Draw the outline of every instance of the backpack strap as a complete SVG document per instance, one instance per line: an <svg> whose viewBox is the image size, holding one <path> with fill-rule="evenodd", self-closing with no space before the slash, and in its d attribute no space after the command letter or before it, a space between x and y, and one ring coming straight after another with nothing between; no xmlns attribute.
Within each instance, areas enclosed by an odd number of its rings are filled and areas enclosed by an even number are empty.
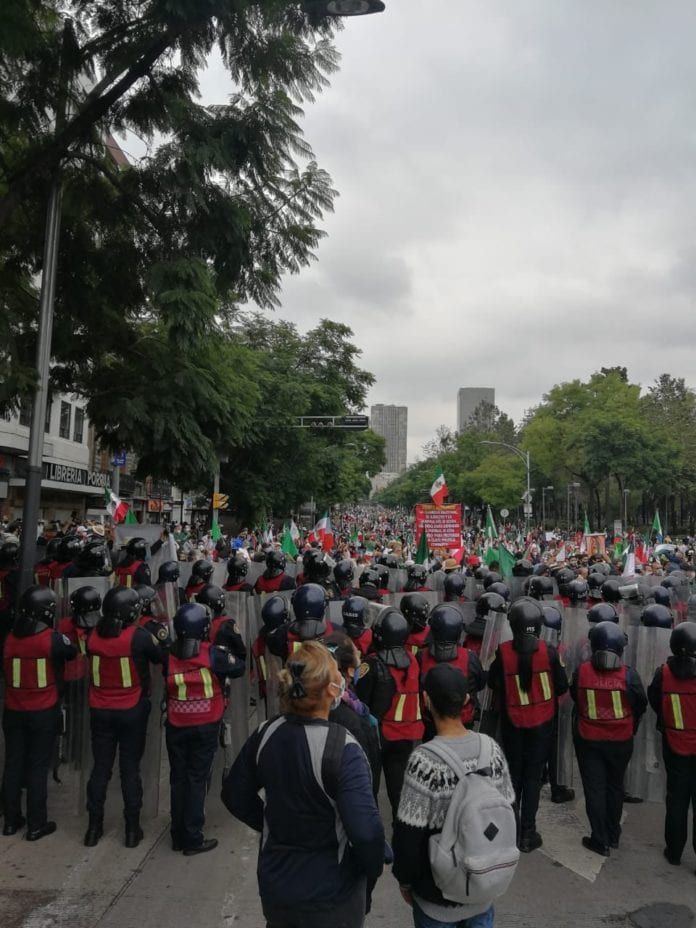
<svg viewBox="0 0 696 928"><path fill-rule="evenodd" d="M479 747L478 768L473 771L467 771L458 755L443 741L429 742L420 746L448 764L461 780L471 772L486 776L492 776L492 749L490 741L479 736Z"/></svg>
<svg viewBox="0 0 696 928"><path fill-rule="evenodd" d="M338 790L338 781L341 761L346 740L346 730L344 726L330 721L321 764L321 776L324 790L330 798L335 801Z"/></svg>

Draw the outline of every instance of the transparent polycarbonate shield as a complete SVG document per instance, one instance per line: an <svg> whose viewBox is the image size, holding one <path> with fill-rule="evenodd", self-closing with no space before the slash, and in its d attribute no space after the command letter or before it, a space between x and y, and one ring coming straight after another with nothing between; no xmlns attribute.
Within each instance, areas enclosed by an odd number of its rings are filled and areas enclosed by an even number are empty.
<svg viewBox="0 0 696 928"><path fill-rule="evenodd" d="M504 579L510 590L510 602L513 602L526 595L525 590L525 585L529 579L528 577L512 576Z"/></svg>
<svg viewBox="0 0 696 928"><path fill-rule="evenodd" d="M162 622L166 621L170 626L170 635L172 628L172 622L179 605L179 590L177 582L167 582L154 585L156 596L153 605L153 614L155 618Z"/></svg>
<svg viewBox="0 0 696 928"><path fill-rule="evenodd" d="M392 568L388 568L389 575L388 584L387 586L390 592L395 593L401 590L406 581L406 573L398 568Z"/></svg>
<svg viewBox="0 0 696 928"><path fill-rule="evenodd" d="M183 590L186 588L189 582L195 561L185 561L179 563L179 584Z"/></svg>
<svg viewBox="0 0 696 928"><path fill-rule="evenodd" d="M486 624L479 657L483 670L488 671L492 664L498 648L501 643L512 639L512 634L506 613L491 612L485 617Z"/></svg>
<svg viewBox="0 0 696 928"><path fill-rule="evenodd" d="M343 620L342 611L344 603L342 600L334 600L328 603L328 620L334 629L342 629L343 625Z"/></svg>
<svg viewBox="0 0 696 928"><path fill-rule="evenodd" d="M560 631L549 627L543 624L540 635L540 639L546 642L556 648L558 648L560 641Z"/></svg>
<svg viewBox="0 0 696 928"><path fill-rule="evenodd" d="M227 560L219 560L214 563L213 572L210 583L219 587L223 587L226 581L227 575Z"/></svg>
<svg viewBox="0 0 696 928"><path fill-rule="evenodd" d="M85 643L82 641L78 643L79 650L78 657L65 665L65 679L61 693L60 707L61 711L59 734L54 750L52 778L61 784L61 790L69 791L71 808L75 814L79 814L84 810L86 785L92 763L88 699L88 660Z"/></svg>
<svg viewBox="0 0 696 928"><path fill-rule="evenodd" d="M221 728L221 738L224 755L224 776L228 771L249 735L251 728L251 718L263 697L259 690L259 682L253 657L252 648L258 637L261 626L260 610L257 606L257 600L266 600L266 595L259 597L227 592L226 597L226 614L234 618L247 651L247 664L245 673L240 677L228 681L226 692L226 707Z"/></svg>
<svg viewBox="0 0 696 928"><path fill-rule="evenodd" d="M260 602L256 602L262 597L255 597L246 592L230 591L225 591L225 616L233 619L240 625L248 614L248 609L251 601L255 614L258 606L258 622L259 628L261 623L260 610Z"/></svg>
<svg viewBox="0 0 696 928"><path fill-rule="evenodd" d="M108 591L112 586L112 581L110 577L98 576L100 577L71 577L63 580L62 583L68 607L68 611L64 614L69 614L69 604L70 596L77 590L83 587L91 587L97 590L102 600Z"/></svg>
<svg viewBox="0 0 696 928"><path fill-rule="evenodd" d="M570 682L583 660L588 660L591 655L588 636L591 625L587 619L587 609L572 606L560 608L563 615L558 653ZM557 751L557 767L556 774L558 783L570 787L573 783L574 767L573 728L572 724L573 703L569 692L558 698Z"/></svg>
<svg viewBox="0 0 696 928"><path fill-rule="evenodd" d="M166 689L161 667L151 665L151 710L148 720L145 747L141 764L141 771L143 786L143 802L142 815L147 818L157 818L159 811L160 786L163 773L162 766L162 752L164 737L164 728L165 718L162 710L166 700Z"/></svg>
<svg viewBox="0 0 696 928"><path fill-rule="evenodd" d="M444 591L444 584L446 573L442 570L438 570L428 575L426 585L432 590L443 595Z"/></svg>
<svg viewBox="0 0 696 928"><path fill-rule="evenodd" d="M465 579L465 587L464 594L468 600L474 601L477 595L476 581L474 577L467 576Z"/></svg>
<svg viewBox="0 0 696 928"><path fill-rule="evenodd" d="M245 579L252 587L258 578L262 575L266 568L265 561L250 561L247 574Z"/></svg>
<svg viewBox="0 0 696 928"><path fill-rule="evenodd" d="M464 622L465 628L475 620L476 616L476 603L468 601L466 602L458 602L455 604L462 614Z"/></svg>
<svg viewBox="0 0 696 928"><path fill-rule="evenodd" d="M634 745L632 757L624 781L625 788L629 795L648 801L660 802L664 800L665 788L665 777L660 734L656 729L656 715L649 705L634 737ZM640 626L635 631L636 640L634 668L638 673L646 689L652 680L655 670L665 662L670 653L669 641L671 634L671 629Z"/></svg>
<svg viewBox="0 0 696 928"><path fill-rule="evenodd" d="M297 563L295 559L288 555L286 563L285 572L286 574L294 579L297 575L298 571L298 567ZM334 562L329 558L327 558L327 563L329 563L332 571Z"/></svg>
<svg viewBox="0 0 696 928"><path fill-rule="evenodd" d="M162 564L169 561L177 561L178 557L177 547L172 535L168 534L162 541L162 544L154 554L150 553L147 562L150 569L152 582L156 582L159 575L159 570ZM150 551L157 538L148 538Z"/></svg>

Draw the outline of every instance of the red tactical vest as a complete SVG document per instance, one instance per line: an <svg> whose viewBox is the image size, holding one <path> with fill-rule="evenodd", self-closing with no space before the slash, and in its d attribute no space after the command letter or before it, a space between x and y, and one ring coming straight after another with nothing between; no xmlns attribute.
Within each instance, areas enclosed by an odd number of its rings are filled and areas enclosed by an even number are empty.
<svg viewBox="0 0 696 928"><path fill-rule="evenodd" d="M222 688L217 677L210 668L210 642L201 642L200 652L195 657L181 659L170 653L167 672L167 722L176 727L186 727L220 722L224 712L224 704Z"/></svg>
<svg viewBox="0 0 696 928"><path fill-rule="evenodd" d="M578 672L577 691L578 729L580 736L584 739L592 741L625 741L633 738L633 715L628 698L626 681L627 669L624 664L616 670L596 671L590 660L581 664Z"/></svg>
<svg viewBox="0 0 696 928"><path fill-rule="evenodd" d="M127 566L119 566L115 568L116 578L116 585L119 585L129 587L133 586L134 580L134 576L137 571L144 562L143 560L138 560Z"/></svg>
<svg viewBox="0 0 696 928"><path fill-rule="evenodd" d="M404 670L391 666L387 667L396 685L396 691L391 704L381 721L381 729L383 738L390 741L401 740L419 740L423 738L424 730L421 714L419 686L419 666L414 656L410 654L410 666Z"/></svg>
<svg viewBox="0 0 696 928"><path fill-rule="evenodd" d="M0 611L3 611L9 608L10 604L5 582L6 577L12 572L11 569L2 569L0 572Z"/></svg>
<svg viewBox="0 0 696 928"><path fill-rule="evenodd" d="M244 579L238 583L234 584L226 584L223 586L223 590L233 592L242 592L247 591L253 589Z"/></svg>
<svg viewBox="0 0 696 928"><path fill-rule="evenodd" d="M426 647L426 640L430 630L427 625L424 629L418 632L413 632L408 635L405 646L406 650L411 652L414 656Z"/></svg>
<svg viewBox="0 0 696 928"><path fill-rule="evenodd" d="M87 673L87 636L85 630L76 626L70 617L64 617L58 622L57 631L67 637L78 649L78 653L74 660L65 663L63 678L65 682L72 682L86 678Z"/></svg>
<svg viewBox="0 0 696 928"><path fill-rule="evenodd" d="M188 602L195 602L195 597L207 584L202 581L197 583L188 585L185 590L185 597Z"/></svg>
<svg viewBox="0 0 696 928"><path fill-rule="evenodd" d="M225 623L232 620L230 616L223 615L216 618L212 619L209 637L210 642L214 644L221 627Z"/></svg>
<svg viewBox="0 0 696 928"><path fill-rule="evenodd" d="M49 709L56 705L58 697L54 664L52 657L52 646L53 630L48 628L35 635L27 637L17 637L11 631L5 640L3 661L5 677L5 708L16 711L39 711Z"/></svg>
<svg viewBox="0 0 696 928"><path fill-rule="evenodd" d="M696 755L696 678L682 679L676 678L672 673L667 663L662 666L662 698L661 711L664 731L668 746L675 753L683 756Z"/></svg>
<svg viewBox="0 0 696 928"><path fill-rule="evenodd" d="M532 656L532 678L530 692L525 692L520 688L519 673L519 654L513 649L511 640L500 644L499 649L503 662L505 703L508 717L513 726L520 728L531 728L539 726L552 720L555 712L555 696L549 654L546 642L539 640L539 646Z"/></svg>
<svg viewBox="0 0 696 928"><path fill-rule="evenodd" d="M372 643L373 637L372 629L366 627L359 637L351 639L353 643L363 656L367 654Z"/></svg>
<svg viewBox="0 0 696 928"><path fill-rule="evenodd" d="M33 568L35 583L42 586L50 586L51 575L50 568L52 562L47 563L43 562L38 562Z"/></svg>
<svg viewBox="0 0 696 928"><path fill-rule="evenodd" d="M259 691L260 698L265 698L266 694L266 683L268 678L268 674L266 658L266 642L260 635L253 643L251 648L257 672Z"/></svg>
<svg viewBox="0 0 696 928"><path fill-rule="evenodd" d="M267 578L262 575L258 577L255 586L256 591L261 592L275 592L279 591L286 576L283 572L275 578Z"/></svg>
<svg viewBox="0 0 696 928"><path fill-rule="evenodd" d="M288 631L287 635L288 653L290 655L299 649L305 642L305 640L301 639L292 631ZM323 634L322 637L332 634L333 628L330 622L325 622L326 630ZM316 639L308 639L312 641Z"/></svg>
<svg viewBox="0 0 696 928"><path fill-rule="evenodd" d="M457 650L457 657L451 661L447 661L450 665L461 670L464 676L468 681L469 665L469 657L467 649L460 646ZM429 650L423 650L421 658L421 670L423 677L432 668L438 665L441 662L436 661ZM474 707L470 698L469 701L463 706L461 714L461 720L463 724L468 724L474 721Z"/></svg>
<svg viewBox="0 0 696 928"><path fill-rule="evenodd" d="M90 679L89 696L89 707L96 709L112 709L123 710L135 707L141 698L142 690L140 678L132 654L132 639L139 626L133 625L123 630L118 637L109 638L101 637L96 631L90 635L88 643L88 658Z"/></svg>
<svg viewBox="0 0 696 928"><path fill-rule="evenodd" d="M65 562L53 561L48 565L51 581L55 581L61 579L64 572L70 562Z"/></svg>
<svg viewBox="0 0 696 928"><path fill-rule="evenodd" d="M478 638L468 634L465 638L464 646L469 650L478 655L480 654L482 646L482 638Z"/></svg>

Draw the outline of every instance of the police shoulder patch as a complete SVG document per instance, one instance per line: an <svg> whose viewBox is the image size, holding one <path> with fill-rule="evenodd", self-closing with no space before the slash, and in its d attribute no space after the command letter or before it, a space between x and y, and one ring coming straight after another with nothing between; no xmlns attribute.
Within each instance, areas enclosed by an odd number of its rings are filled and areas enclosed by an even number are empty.
<svg viewBox="0 0 696 928"><path fill-rule="evenodd" d="M359 678L361 679L368 674L370 670L370 666L368 662L364 661L360 663L359 672Z"/></svg>
<svg viewBox="0 0 696 928"><path fill-rule="evenodd" d="M64 634L61 636L64 644L68 646L72 644L71 640Z"/></svg>
<svg viewBox="0 0 696 928"><path fill-rule="evenodd" d="M156 636L159 641L165 641L168 636L168 631L164 626L157 630Z"/></svg>

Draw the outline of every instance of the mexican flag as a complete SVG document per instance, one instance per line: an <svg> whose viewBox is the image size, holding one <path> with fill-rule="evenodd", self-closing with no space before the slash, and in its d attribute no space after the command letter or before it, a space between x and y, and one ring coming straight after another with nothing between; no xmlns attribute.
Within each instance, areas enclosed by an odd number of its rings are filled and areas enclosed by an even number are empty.
<svg viewBox="0 0 696 928"><path fill-rule="evenodd" d="M497 537L498 533L493 517L490 504L487 509L484 532L484 536L487 542L492 544Z"/></svg>
<svg viewBox="0 0 696 928"><path fill-rule="evenodd" d="M623 554L623 571L622 576L625 577L635 575L635 568L636 562L634 542L630 542Z"/></svg>
<svg viewBox="0 0 696 928"><path fill-rule="evenodd" d="M584 524L582 538L581 542L580 547L581 552L586 552L586 542L587 536L591 533L589 521L587 511L585 511Z"/></svg>
<svg viewBox="0 0 696 928"><path fill-rule="evenodd" d="M658 509L656 509L652 525L651 531L655 534L656 538L656 543L658 544L662 543L663 539L663 533Z"/></svg>
<svg viewBox="0 0 696 928"><path fill-rule="evenodd" d="M334 540L334 536L333 529L328 510L317 522L308 536L308 541L320 541L323 551L329 551L333 548Z"/></svg>
<svg viewBox="0 0 696 928"><path fill-rule="evenodd" d="M105 507L113 522L117 524L125 521L128 513L130 512L128 504L117 497L109 488L105 488Z"/></svg>
<svg viewBox="0 0 696 928"><path fill-rule="evenodd" d="M442 467L438 467L435 478L430 490L430 494L434 504L438 506L442 505L448 494L448 490Z"/></svg>
<svg viewBox="0 0 696 928"><path fill-rule="evenodd" d="M420 537L418 547L415 558L415 563L424 565L427 567L429 564L429 545L425 528L423 528Z"/></svg>
<svg viewBox="0 0 696 928"><path fill-rule="evenodd" d="M298 554L298 550L294 542L291 528L286 528L283 534L281 545L281 549L285 554L294 559Z"/></svg>
<svg viewBox="0 0 696 928"><path fill-rule="evenodd" d="M293 542L299 541L301 537L299 529L293 518L290 522L289 529L290 535Z"/></svg>

